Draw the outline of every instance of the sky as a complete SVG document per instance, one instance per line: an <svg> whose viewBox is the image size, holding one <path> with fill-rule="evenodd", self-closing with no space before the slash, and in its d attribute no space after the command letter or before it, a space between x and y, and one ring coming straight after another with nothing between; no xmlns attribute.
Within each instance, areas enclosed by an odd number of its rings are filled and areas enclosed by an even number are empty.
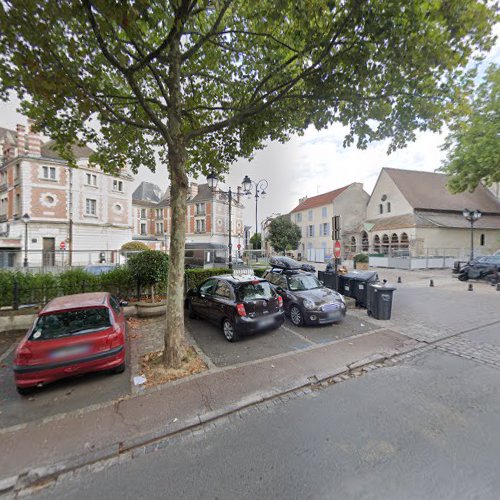
<svg viewBox="0 0 500 500"><path fill-rule="evenodd" d="M382 167L387 167L428 171L435 171L441 166L446 154L439 148L445 140L445 131L438 133L425 132L417 134L416 140L403 149L387 155L389 141L371 143L366 150L359 150L354 146L343 148L342 143L347 130L339 124L335 124L326 129L317 132L314 128L308 129L303 136L294 136L285 144L270 142L265 149L258 151L252 161L240 160L233 164L225 182L220 184L221 189L230 186L234 189L241 183L245 174L257 182L263 178L268 181L267 196L258 200L258 225L267 216L277 213L286 214L297 205L299 198L306 196L311 197L356 182L363 183L364 188L370 195ZM14 128L17 123L26 123L26 119L17 113L17 101L13 99L6 103L0 102L0 127ZM158 165L155 174L145 168L141 169L136 177L137 185L143 180L155 183L164 191L168 185L168 178L165 166ZM255 229L255 198L245 200L244 223ZM500 63L500 39L481 65L483 69L490 63ZM206 182L205 178L191 179L199 183ZM500 28L497 24L495 31L500 36Z"/></svg>

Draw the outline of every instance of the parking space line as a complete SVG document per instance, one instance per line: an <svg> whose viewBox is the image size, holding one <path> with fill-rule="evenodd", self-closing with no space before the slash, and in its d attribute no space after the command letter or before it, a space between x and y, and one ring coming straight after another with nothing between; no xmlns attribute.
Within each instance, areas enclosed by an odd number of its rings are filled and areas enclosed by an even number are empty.
<svg viewBox="0 0 500 500"><path fill-rule="evenodd" d="M311 340L288 327L283 324L282 327L287 331L295 335L301 339L302 340L312 345L317 345L317 343Z"/></svg>

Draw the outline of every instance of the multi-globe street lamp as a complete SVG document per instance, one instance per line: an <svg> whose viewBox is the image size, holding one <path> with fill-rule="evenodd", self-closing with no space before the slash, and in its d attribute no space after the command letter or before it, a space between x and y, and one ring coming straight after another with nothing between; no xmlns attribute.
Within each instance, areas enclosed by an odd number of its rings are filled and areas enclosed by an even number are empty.
<svg viewBox="0 0 500 500"><path fill-rule="evenodd" d="M481 211L477 210L470 210L466 208L463 211L463 217L470 222L471 232L471 242L470 257L470 261L472 261L474 257L474 224L482 215Z"/></svg>
<svg viewBox="0 0 500 500"><path fill-rule="evenodd" d="M266 179L262 179L256 182L252 180L246 175L243 180L242 184L243 186L244 194L250 197L252 194L252 187L256 188L254 196L255 200L255 233L258 233L259 228L258 223L258 201L261 196L263 198L267 195L266 190L268 187L268 182ZM261 250L262 248L262 233L261 235ZM255 255L257 261L257 252Z"/></svg>

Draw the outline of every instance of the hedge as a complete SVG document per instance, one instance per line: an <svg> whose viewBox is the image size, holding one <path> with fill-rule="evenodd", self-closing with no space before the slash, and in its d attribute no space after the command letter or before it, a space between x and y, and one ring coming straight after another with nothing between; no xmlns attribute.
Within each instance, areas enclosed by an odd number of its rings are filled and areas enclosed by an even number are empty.
<svg viewBox="0 0 500 500"><path fill-rule="evenodd" d="M255 268L254 270L253 268L254 275L258 277L262 277L264 274L268 269L269 268Z"/></svg>
<svg viewBox="0 0 500 500"><path fill-rule="evenodd" d="M199 268L195 269L185 269L185 283L186 291L191 288L197 287L204 281L209 278L213 276L226 274L230 274L233 272L228 268L220 268L202 269Z"/></svg>
<svg viewBox="0 0 500 500"><path fill-rule="evenodd" d="M354 260L355 263L368 263L369 261L369 257L368 255L363 253L360 253L355 255L353 260Z"/></svg>

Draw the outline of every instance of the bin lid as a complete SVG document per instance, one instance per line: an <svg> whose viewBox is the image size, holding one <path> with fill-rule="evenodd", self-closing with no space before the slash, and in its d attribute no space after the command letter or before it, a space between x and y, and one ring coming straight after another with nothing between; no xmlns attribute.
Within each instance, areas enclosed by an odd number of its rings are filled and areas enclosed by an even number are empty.
<svg viewBox="0 0 500 500"><path fill-rule="evenodd" d="M388 285L378 282L376 283L369 283L369 286L373 288L377 289L377 291L395 291L396 289L397 288L390 285Z"/></svg>
<svg viewBox="0 0 500 500"><path fill-rule="evenodd" d="M375 271L355 271L357 270L344 274L344 278L346 278L358 281L374 281L378 280L378 273Z"/></svg>

